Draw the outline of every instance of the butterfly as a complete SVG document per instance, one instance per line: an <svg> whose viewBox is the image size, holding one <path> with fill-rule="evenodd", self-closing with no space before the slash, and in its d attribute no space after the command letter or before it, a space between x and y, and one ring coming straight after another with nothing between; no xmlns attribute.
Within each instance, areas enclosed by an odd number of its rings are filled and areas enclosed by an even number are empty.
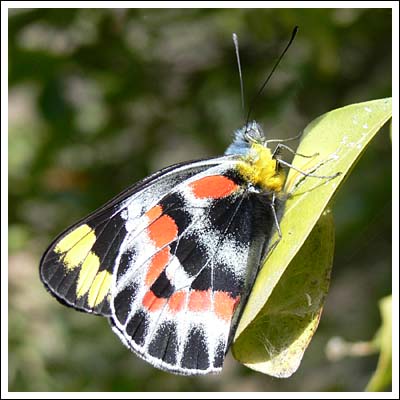
<svg viewBox="0 0 400 400"><path fill-rule="evenodd" d="M194 375L220 371L240 316L252 287L260 265L266 253L273 230L279 229L278 216L283 210L284 200L282 194L285 174L277 154L270 149L260 126L254 121L236 132L236 138L222 157L180 163L166 168L142 180L58 236L43 255L40 265L40 277L47 289L62 303L76 309L108 318L113 330L127 347L154 366L177 374Z"/></svg>
<svg viewBox="0 0 400 400"><path fill-rule="evenodd" d="M198 375L220 372L244 308L263 260L282 238L279 223L288 194L283 190L286 178L285 167L293 168L304 177L334 178L314 175L297 169L279 157L282 148L297 154L279 140L268 140L257 122L250 122L250 107L245 126L235 132L234 140L221 157L179 163L158 171L130 187L100 208L61 233L43 254L40 264L40 277L47 290L63 304L85 312L106 317L114 331L125 345L140 357L159 369L182 375ZM295 37L298 27L294 28L291 39L257 94L260 94ZM241 74L236 34L234 36L240 78ZM279 238L271 244L271 237L276 230ZM274 149L269 146L278 142Z"/></svg>

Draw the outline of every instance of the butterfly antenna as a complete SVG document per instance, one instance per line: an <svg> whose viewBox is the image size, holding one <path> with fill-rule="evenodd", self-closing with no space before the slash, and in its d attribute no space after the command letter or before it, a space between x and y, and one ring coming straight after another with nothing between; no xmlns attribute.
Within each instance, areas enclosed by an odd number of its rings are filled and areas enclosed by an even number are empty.
<svg viewBox="0 0 400 400"><path fill-rule="evenodd" d="M246 122L245 127L246 125L246 132L249 123L250 117L254 107L255 102L263 91L271 77L281 61L287 51L291 45L298 31L298 26L295 26L290 39L288 43L276 62L271 71L265 80L257 93L252 100L250 104L249 110L247 115Z"/></svg>
<svg viewBox="0 0 400 400"><path fill-rule="evenodd" d="M243 112L244 110L244 91L243 80L242 75L240 58L239 51L239 47L238 38L235 32L234 34L233 32L232 36L235 49L239 74L240 83L241 93L241 102Z"/></svg>

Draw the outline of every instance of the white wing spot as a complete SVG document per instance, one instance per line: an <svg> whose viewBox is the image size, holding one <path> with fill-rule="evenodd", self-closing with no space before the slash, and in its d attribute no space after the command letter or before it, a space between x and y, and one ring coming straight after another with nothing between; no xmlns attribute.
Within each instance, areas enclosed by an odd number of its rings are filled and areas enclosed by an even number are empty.
<svg viewBox="0 0 400 400"><path fill-rule="evenodd" d="M171 283L177 290L190 286L190 285L194 279L194 277L189 276L185 271L183 267L176 256L172 256L172 260L166 268L165 272Z"/></svg>

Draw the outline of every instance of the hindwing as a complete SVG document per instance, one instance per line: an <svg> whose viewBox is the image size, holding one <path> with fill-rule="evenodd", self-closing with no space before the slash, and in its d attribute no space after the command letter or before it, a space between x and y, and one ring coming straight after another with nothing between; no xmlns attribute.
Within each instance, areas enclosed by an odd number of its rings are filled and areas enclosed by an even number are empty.
<svg viewBox="0 0 400 400"><path fill-rule="evenodd" d="M114 330L128 347L156 367L180 374L203 374L220 371L238 317L247 299L249 290L253 283L265 246L265 238L270 236L273 219L270 203L256 192L249 190L248 184L237 174L232 166L219 165L195 175L176 186L143 214L140 220L133 219L131 232L121 245L121 253L117 261L111 308L113 314L111 321Z"/></svg>

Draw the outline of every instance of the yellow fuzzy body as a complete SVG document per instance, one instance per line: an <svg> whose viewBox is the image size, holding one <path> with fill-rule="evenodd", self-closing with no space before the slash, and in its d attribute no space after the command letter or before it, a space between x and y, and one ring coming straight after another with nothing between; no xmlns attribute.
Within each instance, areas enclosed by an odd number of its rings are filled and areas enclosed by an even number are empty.
<svg viewBox="0 0 400 400"><path fill-rule="evenodd" d="M286 176L284 172L277 166L277 160L272 157L272 154L270 149L258 143L253 143L249 152L238 165L237 169L240 175L246 180L259 187L266 192L278 192L282 191Z"/></svg>

